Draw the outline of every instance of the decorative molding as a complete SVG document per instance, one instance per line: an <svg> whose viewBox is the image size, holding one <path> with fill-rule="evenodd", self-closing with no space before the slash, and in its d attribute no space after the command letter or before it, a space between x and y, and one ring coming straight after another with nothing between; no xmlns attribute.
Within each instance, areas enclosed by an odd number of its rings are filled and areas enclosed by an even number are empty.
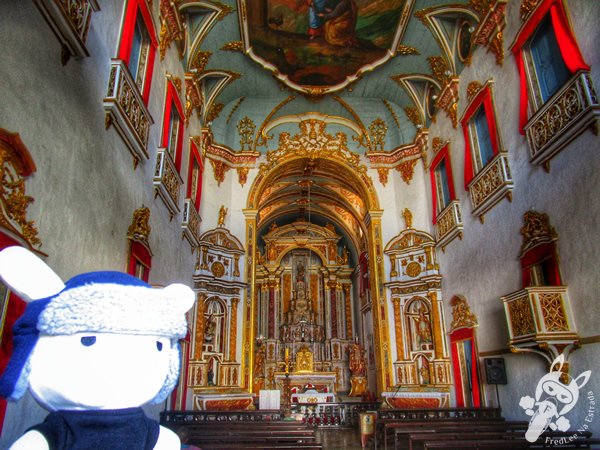
<svg viewBox="0 0 600 450"><path fill-rule="evenodd" d="M374 151L384 151L384 147L385 139L388 129L386 122L379 117L371 122L369 127L370 135L370 140Z"/></svg>
<svg viewBox="0 0 600 450"><path fill-rule="evenodd" d="M377 168L377 170L379 178L380 183L384 186L387 184L388 180L388 175L389 169L387 168L379 167L381 168Z"/></svg>
<svg viewBox="0 0 600 450"><path fill-rule="evenodd" d="M185 106L185 113L186 126L188 123L193 111L195 110L198 118L200 121L202 108L204 103L201 89L197 79L192 73L185 73L185 84L186 88L185 93L185 97L186 101Z"/></svg>
<svg viewBox="0 0 600 450"><path fill-rule="evenodd" d="M524 213L524 224L520 231L523 238L521 249L521 254L540 244L555 241L558 237L554 228L550 225L550 221L547 214L531 210Z"/></svg>
<svg viewBox="0 0 600 450"><path fill-rule="evenodd" d="M31 250L40 254L46 255L34 247L42 247L35 221L27 219L27 208L34 201L33 197L26 195L25 190L25 178L35 172L36 168L29 152L23 143L18 133L12 133L0 128L0 181L1 185L0 196L0 226L11 234L17 237Z"/></svg>
<svg viewBox="0 0 600 450"><path fill-rule="evenodd" d="M420 55L420 52L414 47L409 46L400 44L396 49L395 55L404 55L402 56L411 55Z"/></svg>
<svg viewBox="0 0 600 450"><path fill-rule="evenodd" d="M89 53L85 45L91 20L92 14L100 10L96 0L35 0L36 5L54 33L61 45L61 62L64 66L72 56L79 57L88 57Z"/></svg>
<svg viewBox="0 0 600 450"><path fill-rule="evenodd" d="M418 111L417 108L411 107L405 107L404 110L406 115L412 124L416 126L424 124L423 123L421 116Z"/></svg>
<svg viewBox="0 0 600 450"><path fill-rule="evenodd" d="M535 9L537 7L540 0L522 0L520 8L520 16L523 21L527 20L529 16Z"/></svg>
<svg viewBox="0 0 600 450"><path fill-rule="evenodd" d="M182 42L185 38L185 28L183 18L178 9L177 2L170 0L160 0L160 4L159 6L161 18L161 27L159 39L159 48L160 60L162 61L171 42L176 41ZM181 47L179 51L180 59L183 55L183 49Z"/></svg>
<svg viewBox="0 0 600 450"><path fill-rule="evenodd" d="M414 168L418 160L418 158L413 159L401 162L396 168L397 171L400 172L402 178L405 183L410 184L414 173Z"/></svg>
<svg viewBox="0 0 600 450"><path fill-rule="evenodd" d="M502 66L504 57L503 38L503 30L506 24L506 11L507 0L476 0L478 1L471 0L470 3L479 3L478 12L481 18L478 26L473 35L473 42L486 47L496 56L496 63Z"/></svg>
<svg viewBox="0 0 600 450"><path fill-rule="evenodd" d="M243 96L238 99L233 107L229 113L226 120L226 124L230 124L229 123L232 117L235 112L239 107L246 97L244 96Z"/></svg>
<svg viewBox="0 0 600 450"><path fill-rule="evenodd" d="M149 236L151 232L151 228L149 224L150 210L148 207L142 206L134 211L132 221L127 232L127 239L139 242L149 249L150 248L149 241Z"/></svg>
<svg viewBox="0 0 600 450"><path fill-rule="evenodd" d="M248 167L239 167L237 168L238 178L239 184L243 187L247 181L247 180L249 169Z"/></svg>
<svg viewBox="0 0 600 450"><path fill-rule="evenodd" d="M221 50L227 51L238 52L244 52L243 44L241 40L239 41L234 41L226 43L221 47Z"/></svg>
<svg viewBox="0 0 600 450"><path fill-rule="evenodd" d="M450 305L452 306L452 313L453 319L450 326L450 333L461 328L473 328L478 326L478 322L476 316L471 312L470 307L465 297L458 295L454 295L450 301Z"/></svg>
<svg viewBox="0 0 600 450"><path fill-rule="evenodd" d="M230 168L228 165L221 161L217 161L213 159L209 158L209 160L213 168L214 173L214 177L218 184L218 187L224 181L225 175Z"/></svg>
<svg viewBox="0 0 600 450"><path fill-rule="evenodd" d="M468 84L467 90L467 94L468 100L470 103L473 99L479 92L484 86L478 81L473 81Z"/></svg>
<svg viewBox="0 0 600 450"><path fill-rule="evenodd" d="M438 98L436 99L435 103L437 107L445 111L447 115L451 120L453 127L456 128L458 124L457 110L459 97L458 93L459 87L459 77L451 77L444 86Z"/></svg>
<svg viewBox="0 0 600 450"><path fill-rule="evenodd" d="M209 124L216 120L220 114L225 104L221 103L213 103L210 108L207 114L206 121Z"/></svg>
<svg viewBox="0 0 600 450"><path fill-rule="evenodd" d="M197 74L203 73L207 65L212 54L212 52L208 51L198 51L194 56L190 65L191 70L193 71L195 70Z"/></svg>
<svg viewBox="0 0 600 450"><path fill-rule="evenodd" d="M237 127L238 133L240 137L240 151L251 150L254 144L254 134L256 126L252 120L248 116L244 116L238 123Z"/></svg>

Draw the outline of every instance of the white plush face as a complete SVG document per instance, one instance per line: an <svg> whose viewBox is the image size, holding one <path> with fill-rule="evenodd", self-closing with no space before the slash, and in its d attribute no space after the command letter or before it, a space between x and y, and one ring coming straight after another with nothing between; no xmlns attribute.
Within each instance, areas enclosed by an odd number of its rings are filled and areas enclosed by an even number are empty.
<svg viewBox="0 0 600 450"><path fill-rule="evenodd" d="M171 349L169 339L164 337L102 333L81 333L67 336L40 336L31 357L30 390L36 399L47 408L51 410L117 409L141 406L154 398L162 387L169 369Z"/></svg>

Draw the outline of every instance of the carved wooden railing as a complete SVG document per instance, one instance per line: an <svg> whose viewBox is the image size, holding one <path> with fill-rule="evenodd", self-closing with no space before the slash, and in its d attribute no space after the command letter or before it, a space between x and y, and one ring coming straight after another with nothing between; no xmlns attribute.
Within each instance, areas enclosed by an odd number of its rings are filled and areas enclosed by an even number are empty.
<svg viewBox="0 0 600 450"><path fill-rule="evenodd" d="M176 424L223 421L268 421L283 420L284 417L282 412L278 410L259 410L215 411L202 411L195 410L191 411L164 411L160 413L160 424Z"/></svg>
<svg viewBox="0 0 600 450"><path fill-rule="evenodd" d="M90 56L85 44L93 12L98 11L99 7L96 0L35 0L36 5L57 37L61 44L62 50L61 60L64 66L71 56L80 57Z"/></svg>
<svg viewBox="0 0 600 450"><path fill-rule="evenodd" d="M155 197L159 195L167 207L171 218L175 214L179 212L179 206L180 188L183 183L182 179L176 168L171 156L167 150L163 148L158 150L156 168L153 182L155 189Z"/></svg>
<svg viewBox="0 0 600 450"><path fill-rule="evenodd" d="M529 287L502 297L506 317L508 325L511 350L516 351L532 348L545 348L549 346L555 346L572 345L579 339L575 329L566 286L544 286L542 287Z"/></svg>
<svg viewBox="0 0 600 450"><path fill-rule="evenodd" d="M147 149L149 130L153 120L143 100L138 87L132 78L124 62L118 59L112 59L107 94L103 102L106 113L106 128L113 124L134 157L134 165L149 158Z"/></svg>
<svg viewBox="0 0 600 450"><path fill-rule="evenodd" d="M454 200L437 216L436 229L436 235L437 243L443 250L448 243L457 237L462 238L462 234L463 226L459 203L458 200Z"/></svg>
<svg viewBox="0 0 600 450"><path fill-rule="evenodd" d="M598 115L600 115L600 106L589 72L580 71L533 115L524 127L531 153L531 161L536 164L548 165L551 158L572 140L590 126L598 134Z"/></svg>
<svg viewBox="0 0 600 450"><path fill-rule="evenodd" d="M194 203L191 198L187 198L184 202L183 216L182 221L183 235L188 241L194 250L199 246L200 238L200 224L202 220L198 212Z"/></svg>
<svg viewBox="0 0 600 450"><path fill-rule="evenodd" d="M484 214L505 197L512 201L512 190L514 184L511 175L507 157L505 153L499 153L475 176L468 186L469 191L473 208L473 214L479 216L482 223Z"/></svg>
<svg viewBox="0 0 600 450"><path fill-rule="evenodd" d="M375 411L379 409L381 403L367 402L348 402L346 403L294 403L292 406L292 413L298 414L302 416L302 422L312 426L324 428L349 427L354 427L358 426L359 420L359 414L366 411Z"/></svg>

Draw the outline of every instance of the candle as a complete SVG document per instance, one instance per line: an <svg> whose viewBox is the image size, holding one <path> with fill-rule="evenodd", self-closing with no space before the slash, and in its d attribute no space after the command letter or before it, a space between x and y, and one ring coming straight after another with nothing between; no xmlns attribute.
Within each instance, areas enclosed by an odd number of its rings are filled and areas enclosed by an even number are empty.
<svg viewBox="0 0 600 450"><path fill-rule="evenodd" d="M289 358L289 348L286 348L285 351L285 360L287 361Z"/></svg>

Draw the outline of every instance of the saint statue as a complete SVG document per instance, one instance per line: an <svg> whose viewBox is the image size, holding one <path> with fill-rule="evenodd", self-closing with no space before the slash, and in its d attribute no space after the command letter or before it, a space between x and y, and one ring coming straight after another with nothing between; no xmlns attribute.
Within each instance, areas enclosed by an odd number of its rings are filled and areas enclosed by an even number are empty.
<svg viewBox="0 0 600 450"><path fill-rule="evenodd" d="M223 206L225 205L221 205L219 212L218 221L218 225L219 227L223 227L224 225L226 214L227 216L228 209Z"/></svg>
<svg viewBox="0 0 600 450"><path fill-rule="evenodd" d="M417 334L419 339L419 343L432 343L431 326L425 306L421 305L419 309L419 315L417 319Z"/></svg>
<svg viewBox="0 0 600 450"><path fill-rule="evenodd" d="M362 377L366 376L366 371L365 352L358 342L354 342L349 348L349 368L352 376L362 376Z"/></svg>

